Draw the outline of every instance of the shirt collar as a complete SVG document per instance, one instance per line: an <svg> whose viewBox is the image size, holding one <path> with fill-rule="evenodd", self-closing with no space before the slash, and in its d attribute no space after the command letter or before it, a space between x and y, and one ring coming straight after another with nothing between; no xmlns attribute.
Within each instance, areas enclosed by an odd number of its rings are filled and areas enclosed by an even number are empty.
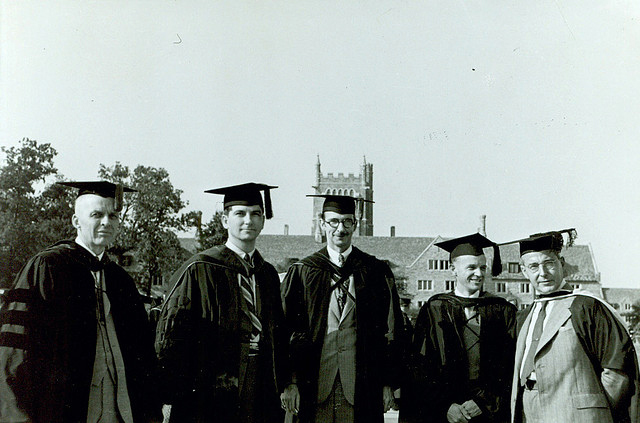
<svg viewBox="0 0 640 423"><path fill-rule="evenodd" d="M347 250L341 253L332 249L328 246L327 245L327 249L331 262L337 265L339 265L339 255L342 254L344 258L345 262L353 249L351 245L350 245Z"/></svg>
<svg viewBox="0 0 640 423"><path fill-rule="evenodd" d="M252 251L248 252L243 251L229 240L225 243L225 246L231 250L237 255L241 258L244 259L245 254L249 254L249 255L252 259L255 252L255 247Z"/></svg>
<svg viewBox="0 0 640 423"><path fill-rule="evenodd" d="M103 252L101 254L97 255L83 242L79 236L75 239L75 241L76 243L85 249L93 255L93 256L98 258L98 260L101 260L104 254L104 249Z"/></svg>
<svg viewBox="0 0 640 423"><path fill-rule="evenodd" d="M479 298L481 290L479 290L474 293L470 295L468 295L464 294L459 291L457 285L454 291L454 293L455 295L463 298Z"/></svg>

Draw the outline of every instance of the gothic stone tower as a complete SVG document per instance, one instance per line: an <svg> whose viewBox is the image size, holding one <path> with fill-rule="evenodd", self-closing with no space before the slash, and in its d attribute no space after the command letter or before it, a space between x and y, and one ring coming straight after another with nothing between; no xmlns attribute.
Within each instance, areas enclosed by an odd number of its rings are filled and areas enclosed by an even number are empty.
<svg viewBox="0 0 640 423"><path fill-rule="evenodd" d="M360 168L360 175L355 176L351 173L346 176L342 173L335 175L332 172L325 175L322 174L320 160L318 155L316 166L316 178L314 188L316 194L348 195L357 198L362 198L368 200L373 201L373 165L366 162L366 156ZM358 222L358 227L355 233L356 236L373 236L373 203L364 202L360 220ZM313 209L312 234L317 236L320 232L319 222L322 209L323 198L313 198Z"/></svg>

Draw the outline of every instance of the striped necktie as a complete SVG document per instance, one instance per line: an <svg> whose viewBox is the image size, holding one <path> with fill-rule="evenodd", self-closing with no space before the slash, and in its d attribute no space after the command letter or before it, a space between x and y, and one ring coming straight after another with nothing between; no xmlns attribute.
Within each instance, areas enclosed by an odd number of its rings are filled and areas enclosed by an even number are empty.
<svg viewBox="0 0 640 423"><path fill-rule="evenodd" d="M345 290L344 281L340 282L342 278L339 274L334 273L333 278L334 283L339 283L339 286L335 288L337 304L341 315L346 303L346 297ZM341 252L338 257L339 265L342 269L345 263L345 260L344 256Z"/></svg>
<svg viewBox="0 0 640 423"><path fill-rule="evenodd" d="M253 327L251 337L252 342L258 339L259 336L262 331L262 326L256 312L255 295L254 289L252 283L253 281L255 284L255 277L253 274L253 266L249 254L245 254L244 259L249 265L251 270L250 272L251 276L248 277L240 273L238 274L240 287L246 306L246 313L250 319ZM257 348L257 344L253 347Z"/></svg>

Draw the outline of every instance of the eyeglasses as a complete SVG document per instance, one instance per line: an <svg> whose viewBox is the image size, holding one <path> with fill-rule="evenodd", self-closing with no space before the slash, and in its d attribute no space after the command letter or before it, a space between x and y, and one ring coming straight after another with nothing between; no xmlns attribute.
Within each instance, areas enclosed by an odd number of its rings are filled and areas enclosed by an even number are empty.
<svg viewBox="0 0 640 423"><path fill-rule="evenodd" d="M325 220L325 221L331 228L336 229L338 228L341 222L344 227L344 228L349 229L354 226L355 222L353 219L349 218L345 219L335 219Z"/></svg>
<svg viewBox="0 0 640 423"><path fill-rule="evenodd" d="M531 263L526 265L525 267L532 272L535 273L539 271L541 266L546 272L550 271L555 270L555 269L557 265L556 261L549 260L541 263Z"/></svg>

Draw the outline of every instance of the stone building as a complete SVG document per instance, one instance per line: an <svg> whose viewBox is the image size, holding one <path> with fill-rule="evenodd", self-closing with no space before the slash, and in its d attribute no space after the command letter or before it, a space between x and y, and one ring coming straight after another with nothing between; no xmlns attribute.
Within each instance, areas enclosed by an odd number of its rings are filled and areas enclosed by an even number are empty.
<svg viewBox="0 0 640 423"><path fill-rule="evenodd" d="M634 311L633 306L635 304L640 304L640 289L624 288L602 288L604 299L616 309L626 322L628 325L631 320L631 315Z"/></svg>
<svg viewBox="0 0 640 423"><path fill-rule="evenodd" d="M319 156L318 155L315 172L315 177L314 194L348 195L357 198L373 201L373 164L367 162L364 157L360 169L360 174L355 176L352 172L345 176L342 172L336 175L333 173L323 174L321 170L321 165ZM363 208L359 214L359 219L356 236L373 236L373 203L369 202L362 202ZM313 198L313 209L311 234L317 237L320 233L319 220L323 202L323 198Z"/></svg>

